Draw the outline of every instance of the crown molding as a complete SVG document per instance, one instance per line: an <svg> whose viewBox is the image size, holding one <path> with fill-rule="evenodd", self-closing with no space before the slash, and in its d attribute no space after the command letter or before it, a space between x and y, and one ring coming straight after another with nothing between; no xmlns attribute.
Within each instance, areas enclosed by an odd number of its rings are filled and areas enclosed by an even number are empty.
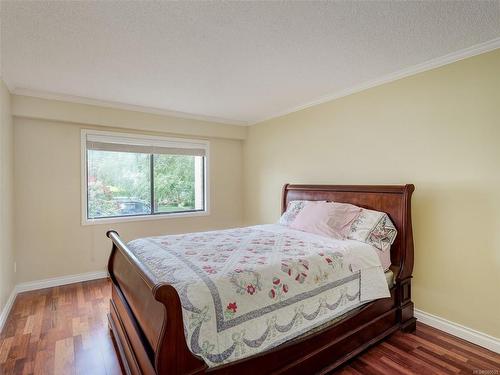
<svg viewBox="0 0 500 375"><path fill-rule="evenodd" d="M254 125L276 118L280 117L305 109L327 102L337 99L381 85L446 65L471 57L500 48L500 37L470 47L435 58L430 60L386 75L363 83L355 86L338 91L301 105L277 113L273 115L269 116L250 122L249 125Z"/></svg>
<svg viewBox="0 0 500 375"><path fill-rule="evenodd" d="M1 69L2 69L0 65L0 79L5 85L7 89L11 94L12 92L11 85L9 83L6 79L4 75L2 73Z"/></svg>
<svg viewBox="0 0 500 375"><path fill-rule="evenodd" d="M97 106L155 114L173 117L226 124L230 125L247 126L255 125L269 120L283 116L356 93L404 78L447 65L455 62L500 48L500 37L439 57L430 60L386 75L333 93L316 99L306 103L256 120L248 121L215 117L168 110L157 108L89 98L41 91L23 88L14 88L2 77L10 92L15 95L28 96L45 99Z"/></svg>
<svg viewBox="0 0 500 375"><path fill-rule="evenodd" d="M22 88L9 89L13 95L26 96L44 99L66 102L110 108L146 113L154 114L172 117L217 123L222 124L244 126L249 125L249 122L210 116L192 114L183 112L166 110L158 108L122 103L77 96L62 94Z"/></svg>
<svg viewBox="0 0 500 375"><path fill-rule="evenodd" d="M12 94L13 92L13 86L11 82L7 79L3 73L2 66L0 66L0 80L2 80L10 93ZM1 49L0 51L1 53Z"/></svg>

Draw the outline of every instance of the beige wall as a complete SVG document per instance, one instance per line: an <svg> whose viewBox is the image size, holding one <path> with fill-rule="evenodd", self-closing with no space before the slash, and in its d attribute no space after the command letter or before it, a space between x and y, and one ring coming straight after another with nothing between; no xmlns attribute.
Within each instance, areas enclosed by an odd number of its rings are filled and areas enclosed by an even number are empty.
<svg viewBox="0 0 500 375"><path fill-rule="evenodd" d="M15 178L16 194L15 205L16 213L15 229L16 235L17 283L101 270L105 269L110 249L110 241L104 236L108 229L117 229L126 240L145 236L196 231L228 227L241 226L243 214L242 209L242 142L238 139L226 139L209 136L210 144L210 215L190 218L172 218L112 224L81 226L80 129L89 128L113 130L109 127L97 127L75 123L82 117L77 113L69 111L72 123L41 119L14 117L15 137ZM206 128L203 135L218 134L220 125L203 124ZM199 124L193 121L191 127L186 122L184 128L191 138ZM114 109L112 118L126 118L127 113ZM142 128L151 129L139 122L134 128L144 134ZM176 120L165 118L165 130ZM237 135L242 131L238 128L233 131ZM152 134L172 135L158 132ZM144 115L146 120L152 115ZM125 131L131 131L129 125ZM20 115L18 106L16 114Z"/></svg>
<svg viewBox="0 0 500 375"><path fill-rule="evenodd" d="M13 234L13 227L14 213L13 208L14 190L13 186L14 180L13 137L13 125L10 107L10 94L2 80L0 78L0 313L1 313L14 287L14 257Z"/></svg>
<svg viewBox="0 0 500 375"><path fill-rule="evenodd" d="M274 222L280 215L280 189L284 183L383 184L413 183L417 186L413 201L413 211L416 259L414 272L413 297L417 308L500 338L500 129L500 49L493 52L465 60L250 127L244 150L245 174L245 222L250 223Z"/></svg>

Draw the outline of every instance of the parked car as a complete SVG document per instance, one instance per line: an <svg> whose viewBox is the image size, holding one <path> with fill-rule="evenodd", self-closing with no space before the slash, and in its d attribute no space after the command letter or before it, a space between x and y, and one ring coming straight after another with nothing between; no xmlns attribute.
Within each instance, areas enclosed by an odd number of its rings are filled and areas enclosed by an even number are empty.
<svg viewBox="0 0 500 375"><path fill-rule="evenodd" d="M118 205L118 209L117 214L120 215L134 215L141 214L150 213L150 203L143 202L143 201L128 199L121 200L117 200Z"/></svg>

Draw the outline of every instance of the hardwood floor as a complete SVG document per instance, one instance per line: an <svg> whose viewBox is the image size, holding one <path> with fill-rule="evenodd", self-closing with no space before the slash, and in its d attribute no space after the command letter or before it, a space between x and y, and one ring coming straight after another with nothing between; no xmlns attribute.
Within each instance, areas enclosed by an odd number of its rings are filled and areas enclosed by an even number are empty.
<svg viewBox="0 0 500 375"><path fill-rule="evenodd" d="M373 347L339 370L334 374L460 374L481 374L485 375L500 374L500 355L438 330L421 323L417 322L417 330L412 334L397 332L381 343Z"/></svg>
<svg viewBox="0 0 500 375"><path fill-rule="evenodd" d="M112 340L108 330L106 314L109 308L110 284L108 280L104 279L19 294L8 320L0 337L0 374L62 374L118 375L122 373ZM358 375L419 374L472 374L489 375L500 374L500 355L469 343L418 322L416 332L411 334L397 332L383 342L373 347L334 373L336 375L354 374Z"/></svg>
<svg viewBox="0 0 500 375"><path fill-rule="evenodd" d="M106 279L98 280L24 293L18 295L8 320L0 337L0 374L69 374L118 375L122 373L108 329L107 317L111 287L110 282Z"/></svg>

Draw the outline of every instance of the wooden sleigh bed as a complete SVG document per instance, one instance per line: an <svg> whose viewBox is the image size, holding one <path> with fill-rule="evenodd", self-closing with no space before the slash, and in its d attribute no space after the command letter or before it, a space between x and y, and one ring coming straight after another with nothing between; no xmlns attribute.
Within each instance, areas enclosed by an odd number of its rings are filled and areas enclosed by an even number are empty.
<svg viewBox="0 0 500 375"><path fill-rule="evenodd" d="M414 256L411 217L411 197L414 185L391 186L293 185L286 184L282 193L282 213L290 200L324 200L349 203L387 213L398 230L398 234L391 248L391 269L394 274L394 284L390 291L392 297L372 301L346 313L341 320L320 330L285 343L275 348L241 360L210 369L205 362L190 352L185 341L181 302L176 290L170 285L162 283L155 284L153 276L137 259L115 231L110 231L106 234L113 242L108 268L112 283L112 295L109 319L110 328L116 343L124 369L127 374L237 374L270 373L283 374L326 373L339 366L370 346L378 342L397 330L414 331L416 322L411 299L411 281Z"/></svg>

